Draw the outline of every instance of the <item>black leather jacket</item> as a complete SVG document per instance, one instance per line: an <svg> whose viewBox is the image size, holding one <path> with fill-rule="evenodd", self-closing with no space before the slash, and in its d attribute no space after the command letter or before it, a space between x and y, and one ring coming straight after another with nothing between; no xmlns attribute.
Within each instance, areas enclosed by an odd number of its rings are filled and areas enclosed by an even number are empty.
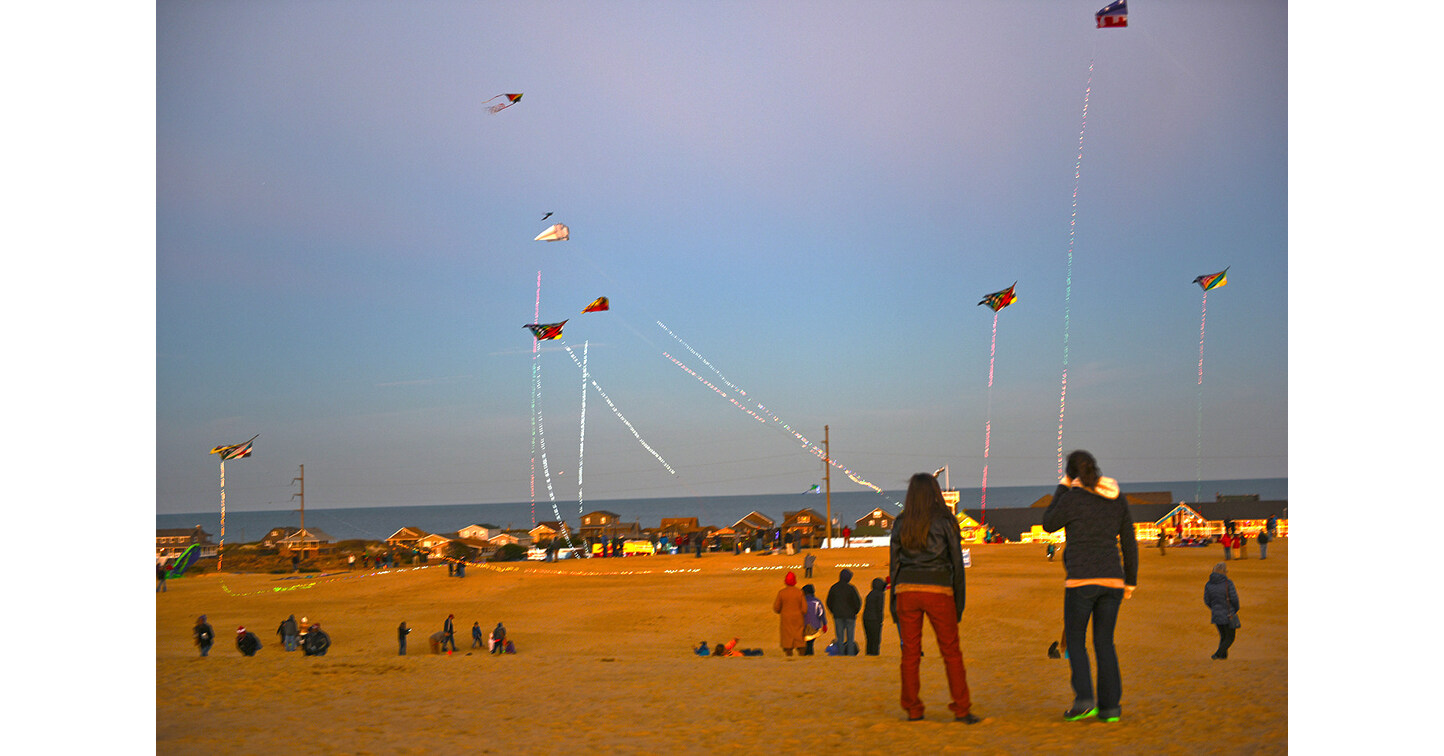
<svg viewBox="0 0 1444 756"><path fill-rule="evenodd" d="M944 509L936 515L930 524L926 543L923 549L916 551L904 547L899 539L903 517L894 523L890 545L890 607L894 621L897 622L896 605L896 588L900 583L948 586L952 588L957 618L961 619L966 600L966 583L961 551L961 537L957 521Z"/></svg>

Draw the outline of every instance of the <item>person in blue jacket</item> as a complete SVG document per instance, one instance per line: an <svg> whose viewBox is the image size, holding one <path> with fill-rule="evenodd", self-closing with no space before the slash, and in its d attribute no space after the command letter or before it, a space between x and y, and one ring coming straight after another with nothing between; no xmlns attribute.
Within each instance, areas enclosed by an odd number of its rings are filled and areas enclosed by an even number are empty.
<svg viewBox="0 0 1444 756"><path fill-rule="evenodd" d="M802 589L806 600L806 607L804 618L806 645L801 655L815 655L814 644L816 637L827 631L826 611L822 601L817 598L813 584L805 584Z"/></svg>
<svg viewBox="0 0 1444 756"><path fill-rule="evenodd" d="M1102 476L1095 458L1088 451L1076 450L1069 454L1065 468L1066 476L1061 480L1043 517L1042 527L1048 532L1065 531L1066 548L1063 553L1065 572L1064 631L1075 701L1064 713L1064 720L1075 721L1094 716L1109 723L1120 720L1122 684L1113 637L1122 601L1130 597L1137 585L1138 549L1127 498L1121 493L1116 480ZM1096 696L1085 641L1092 620L1093 647L1098 669Z"/></svg>
<svg viewBox="0 0 1444 756"><path fill-rule="evenodd" d="M1215 660L1227 660L1229 647L1233 644L1238 626L1237 613L1240 607L1238 596L1234 583L1227 577L1227 564L1219 561L1214 567L1205 585L1203 597L1205 605L1209 607L1211 614L1211 622L1216 626L1219 636L1219 645L1211 658Z"/></svg>

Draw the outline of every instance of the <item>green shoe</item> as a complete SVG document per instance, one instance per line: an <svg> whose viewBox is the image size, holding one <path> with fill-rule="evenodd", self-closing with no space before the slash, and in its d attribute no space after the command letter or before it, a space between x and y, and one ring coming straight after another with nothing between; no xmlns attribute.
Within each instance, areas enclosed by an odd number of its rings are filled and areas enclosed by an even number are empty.
<svg viewBox="0 0 1444 756"><path fill-rule="evenodd" d="M1120 722L1121 712L1115 710L1107 713L1100 711L1097 716L1100 721L1110 723Z"/></svg>
<svg viewBox="0 0 1444 756"><path fill-rule="evenodd" d="M1086 709L1071 708L1064 712L1063 716L1066 721L1077 721L1097 715L1097 708L1091 707Z"/></svg>

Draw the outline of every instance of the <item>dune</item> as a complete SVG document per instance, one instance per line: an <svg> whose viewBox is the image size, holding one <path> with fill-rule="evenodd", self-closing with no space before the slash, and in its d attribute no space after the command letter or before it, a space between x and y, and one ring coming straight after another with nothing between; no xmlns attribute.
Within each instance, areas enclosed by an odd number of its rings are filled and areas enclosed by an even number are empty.
<svg viewBox="0 0 1444 756"><path fill-rule="evenodd" d="M830 657L820 653L830 635L818 640L816 657L784 657L771 602L788 569L823 596L845 566L862 594L887 569L886 548L819 549L813 580L803 579L802 555L681 555L474 566L459 580L441 567L303 575L213 574L171 580L156 609L156 751L161 754L267 753L298 749L321 753L612 753L808 751L888 752L903 743L922 752L1059 753L1085 748L1102 753L1286 753L1288 749L1288 539L1271 544L1268 558L1229 562L1243 605L1238 639L1226 661L1210 660L1218 638L1201 599L1204 583L1222 548L1141 549L1140 586L1120 614L1117 636L1124 686L1122 722L1064 722L1060 715L1071 701L1068 662L1045 655L1061 630L1063 564L1046 560L1042 545L973 545L961 637L978 725L955 724L947 708L946 685L930 629L925 631L922 687L927 719L909 723L898 703L899 647L895 626L885 622L881 656ZM290 614L321 624L333 641L324 658L284 652L275 628ZM474 621L488 634L500 620L518 649L514 656L470 648ZM696 657L691 649L737 637L739 648L763 648L761 657ZM454 613L459 652L434 656L425 641ZM190 631L199 614L207 614L219 638L209 657L200 659ZM256 632L264 646L254 658L242 657L232 639L239 624ZM396 627L403 620L413 628L407 657L397 654Z"/></svg>

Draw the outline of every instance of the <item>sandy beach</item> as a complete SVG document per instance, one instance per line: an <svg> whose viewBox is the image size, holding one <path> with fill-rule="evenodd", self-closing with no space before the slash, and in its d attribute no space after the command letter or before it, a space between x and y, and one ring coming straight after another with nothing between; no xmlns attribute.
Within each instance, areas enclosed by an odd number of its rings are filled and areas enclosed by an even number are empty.
<svg viewBox="0 0 1444 756"><path fill-rule="evenodd" d="M813 579L803 578L802 556L710 554L471 566L463 579L449 578L445 566L304 576L215 574L171 580L156 609L156 751L161 754L271 753L300 748L313 753L583 753L891 751L902 741L921 752L1062 753L1084 748L1103 753L1284 753L1288 752L1288 542L1274 542L1264 562L1251 544L1248 559L1228 563L1242 602L1242 629L1227 661L1210 660L1218 639L1201 596L1211 566L1222 559L1222 548L1140 548L1140 586L1120 614L1117 636L1124 686L1122 722L1063 722L1060 714L1071 701L1067 662L1045 655L1061 629L1063 563L1045 559L1043 545L973 545L961 637L978 725L953 723L932 630L925 630L922 688L927 720L908 723L898 702L899 654L896 627L885 622L881 656L847 657L819 655L788 658L781 653L771 601L789 569L824 596L843 566L853 570L860 594L887 571L886 548L819 550ZM290 613L322 625L334 643L324 658L284 652L275 629ZM503 621L519 652L506 657L470 649L473 621L488 631ZM699 658L691 652L699 641L726 642L735 636L741 648L762 648L762 657ZM433 656L426 641L454 613L459 653ZM200 659L190 631L199 614L207 614L219 638L209 657ZM233 644L238 624L255 631L265 647L253 658L242 657ZM412 628L408 656L397 656L396 627L404 619Z"/></svg>

